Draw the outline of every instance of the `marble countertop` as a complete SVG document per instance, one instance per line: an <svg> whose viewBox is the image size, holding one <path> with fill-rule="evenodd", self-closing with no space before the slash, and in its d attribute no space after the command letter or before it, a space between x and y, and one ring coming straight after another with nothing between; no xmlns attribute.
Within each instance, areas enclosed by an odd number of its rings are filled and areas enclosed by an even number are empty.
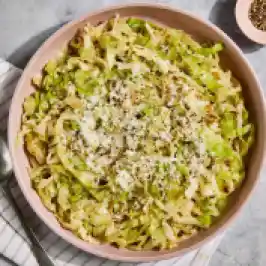
<svg viewBox="0 0 266 266"><path fill-rule="evenodd" d="M96 9L113 4L134 2L136 1L120 0L51 0L42 1L34 0L0 0L0 57L5 58L17 66L23 68L28 60L44 40L63 24L72 19ZM237 219L229 229L212 259L210 266L266 266L266 211L265 207L266 199L266 168L261 175L261 179L251 198ZM145 2L159 2L190 11L206 19L210 20L220 27L232 37L239 45L242 49L255 70L266 93L266 70L265 66L266 58L266 48L252 43L243 36L235 24L234 11L235 0L151 0Z"/></svg>

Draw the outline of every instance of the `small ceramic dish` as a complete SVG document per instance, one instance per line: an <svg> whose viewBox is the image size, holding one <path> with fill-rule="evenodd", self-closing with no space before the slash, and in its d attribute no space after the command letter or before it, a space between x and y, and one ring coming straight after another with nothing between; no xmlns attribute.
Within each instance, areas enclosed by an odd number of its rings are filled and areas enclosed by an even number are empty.
<svg viewBox="0 0 266 266"><path fill-rule="evenodd" d="M222 31L210 23L206 22L195 16L183 11L159 5L139 4L129 5L112 7L90 14L66 25L60 29L43 44L31 59L24 71L20 79L13 97L10 111L8 132L10 149L13 162L14 170L18 183L27 200L33 209L42 220L56 233L68 242L89 253L110 259L133 262L144 261L160 260L183 255L201 246L213 238L227 228L249 197L258 179L263 160L265 145L266 124L265 119L265 105L261 88L254 72L240 50L232 40ZM152 251L132 251L124 249L118 249L109 245L98 245L89 243L80 239L71 232L63 228L52 214L44 206L35 191L31 186L30 178L27 169L29 165L28 160L22 145L18 145L16 141L17 135L20 131L22 110L23 101L34 89L31 83L32 77L40 73L47 60L55 57L65 44L71 39L78 29L82 27L89 22L93 24L104 21L118 13L123 17L134 16L156 21L167 26L181 29L190 34L196 39L200 41L223 41L225 48L221 55L221 62L224 67L229 68L240 81L243 87L245 102L251 115L251 118L256 127L256 139L247 159L247 164L246 177L241 186L231 197L230 203L225 211L209 229L202 231L191 238L180 243L180 245L170 250Z"/></svg>
<svg viewBox="0 0 266 266"><path fill-rule="evenodd" d="M266 31L263 31L256 28L252 23L249 17L249 11L253 0L238 0L236 4L235 12L236 20L238 25L242 31L248 38L257 43L262 44L266 44Z"/></svg>

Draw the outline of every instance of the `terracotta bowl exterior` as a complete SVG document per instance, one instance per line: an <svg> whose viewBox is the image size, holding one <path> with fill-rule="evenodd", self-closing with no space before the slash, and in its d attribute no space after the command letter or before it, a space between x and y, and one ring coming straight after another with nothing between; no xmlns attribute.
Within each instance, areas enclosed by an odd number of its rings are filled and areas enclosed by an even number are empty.
<svg viewBox="0 0 266 266"><path fill-rule="evenodd" d="M115 6L92 13L70 23L64 26L60 29L45 42L31 59L24 71L20 79L13 97L10 111L8 131L9 145L13 163L15 175L22 191L32 208L46 225L65 240L77 247L92 254L110 259L130 262L147 261L167 259L176 256L180 256L201 246L223 231L230 223L243 206L250 195L259 177L259 174L263 161L265 146L265 105L262 91L255 74L239 48L236 45L226 34L216 27L208 22L206 22L195 16L183 11L159 5L141 4L133 5ZM39 73L48 59L54 58L73 36L77 30L89 22L93 24L106 20L111 17L118 12L122 16L135 16L144 18L155 21L168 26L183 30L192 35L196 39L201 40L222 41L225 45L225 49L222 53L222 64L230 69L240 81L243 87L245 100L247 107L251 114L251 118L256 126L256 140L250 153L247 159L247 172L246 177L241 186L231 197L228 207L215 223L208 229L187 240L183 241L179 246L170 250L154 251L132 251L124 249L118 249L109 245L97 245L88 243L78 238L71 232L62 228L53 215L45 208L37 194L31 187L30 178L27 169L29 165L28 161L23 149L22 145L18 146L16 141L17 135L20 130L23 100L34 90L31 84L32 77Z"/></svg>

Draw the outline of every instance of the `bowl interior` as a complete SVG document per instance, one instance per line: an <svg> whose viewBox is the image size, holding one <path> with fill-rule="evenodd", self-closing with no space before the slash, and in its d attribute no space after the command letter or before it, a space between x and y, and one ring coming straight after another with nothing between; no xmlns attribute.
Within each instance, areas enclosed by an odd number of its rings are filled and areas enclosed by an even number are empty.
<svg viewBox="0 0 266 266"><path fill-rule="evenodd" d="M246 200L255 184L257 180L262 161L265 144L264 140L265 126L265 110L263 96L257 80L253 72L244 58L239 49L224 33L215 27L193 16L181 11L160 6L143 4L143 5L120 6L107 9L87 16L64 26L51 37L44 44L33 57L26 68L17 86L12 102L9 119L9 145L13 162L15 174L19 184L26 198L34 210L45 223L54 231L69 242L88 252L111 259L130 261L146 261L164 259L180 255L200 246L212 237L225 228L228 223L235 215ZM31 187L30 180L27 170L28 165L28 161L22 146L17 146L16 140L21 124L22 105L25 97L29 95L33 90L31 80L33 76L40 73L42 68L48 59L55 57L73 36L78 28L82 27L88 22L94 24L107 19L114 15L116 12L123 16L136 16L156 21L165 25L183 30L200 40L213 41L223 41L226 47L222 55L222 64L231 70L237 78L241 81L243 88L247 106L251 114L251 118L256 126L256 140L250 153L247 159L247 175L242 185L232 196L229 206L217 221L208 230L201 232L197 235L183 242L177 247L171 250L138 252L121 249L117 249L108 245L96 245L88 243L79 239L70 232L62 228L54 217L42 204L38 196Z"/></svg>

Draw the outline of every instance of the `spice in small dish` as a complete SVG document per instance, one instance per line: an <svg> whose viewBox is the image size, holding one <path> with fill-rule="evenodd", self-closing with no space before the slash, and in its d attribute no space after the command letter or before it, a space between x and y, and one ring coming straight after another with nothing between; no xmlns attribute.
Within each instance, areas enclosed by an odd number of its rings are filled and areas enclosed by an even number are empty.
<svg viewBox="0 0 266 266"><path fill-rule="evenodd" d="M258 29L264 31L266 31L266 0L254 0L251 5L249 12L249 17L253 25Z"/></svg>

